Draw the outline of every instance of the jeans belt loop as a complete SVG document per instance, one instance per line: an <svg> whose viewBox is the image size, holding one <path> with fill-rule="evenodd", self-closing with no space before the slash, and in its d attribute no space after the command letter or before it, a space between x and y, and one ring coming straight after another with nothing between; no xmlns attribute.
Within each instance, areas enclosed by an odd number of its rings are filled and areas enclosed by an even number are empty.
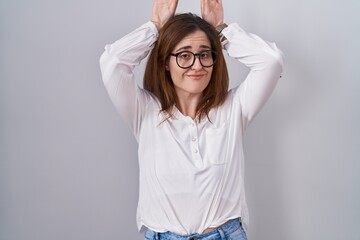
<svg viewBox="0 0 360 240"><path fill-rule="evenodd" d="M226 237L224 232L221 227L217 229L221 237L221 240L226 240Z"/></svg>

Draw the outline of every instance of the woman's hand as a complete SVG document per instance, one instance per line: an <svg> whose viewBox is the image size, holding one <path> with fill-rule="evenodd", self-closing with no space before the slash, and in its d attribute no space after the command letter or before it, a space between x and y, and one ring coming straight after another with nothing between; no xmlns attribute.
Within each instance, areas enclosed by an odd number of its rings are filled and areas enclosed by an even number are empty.
<svg viewBox="0 0 360 240"><path fill-rule="evenodd" d="M178 1L179 0L154 0L153 2L152 17L151 21L155 24L158 30L160 30L163 26L168 20L168 19L174 15L177 7Z"/></svg>
<svg viewBox="0 0 360 240"><path fill-rule="evenodd" d="M224 23L224 13L222 4L222 0L201 0L201 10L202 18L209 23L215 27L216 27Z"/></svg>

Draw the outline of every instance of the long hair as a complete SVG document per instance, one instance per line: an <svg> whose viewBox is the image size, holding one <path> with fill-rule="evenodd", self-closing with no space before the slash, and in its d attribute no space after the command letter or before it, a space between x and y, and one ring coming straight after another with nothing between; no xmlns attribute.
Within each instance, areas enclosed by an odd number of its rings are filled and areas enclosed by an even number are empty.
<svg viewBox="0 0 360 240"><path fill-rule="evenodd" d="M170 54L178 43L186 36L198 30L203 31L207 36L210 42L212 49L217 51L218 55L215 63L213 67L211 78L209 83L202 93L200 100L196 109L196 118L199 121L206 116L207 118L210 110L221 105L225 101L228 92L229 78L220 40L216 29L210 24L195 14L189 13L185 13L176 15L169 19L159 32L159 36L149 56L145 71L143 82L143 87L157 97L161 104L161 112L165 113L167 119L173 116L173 106L178 104L178 100L174 85L169 72L166 68L166 64Z"/></svg>

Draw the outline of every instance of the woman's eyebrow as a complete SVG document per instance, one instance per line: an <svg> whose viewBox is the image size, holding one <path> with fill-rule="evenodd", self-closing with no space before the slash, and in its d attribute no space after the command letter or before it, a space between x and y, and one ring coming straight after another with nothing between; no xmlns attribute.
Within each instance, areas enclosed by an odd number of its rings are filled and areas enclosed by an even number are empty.
<svg viewBox="0 0 360 240"><path fill-rule="evenodd" d="M185 46L181 47L174 52L178 52L182 50L187 50L192 49L192 46L188 45L190 46ZM205 48L206 49L211 49L211 47L207 45L200 45L199 49L200 48L201 49Z"/></svg>

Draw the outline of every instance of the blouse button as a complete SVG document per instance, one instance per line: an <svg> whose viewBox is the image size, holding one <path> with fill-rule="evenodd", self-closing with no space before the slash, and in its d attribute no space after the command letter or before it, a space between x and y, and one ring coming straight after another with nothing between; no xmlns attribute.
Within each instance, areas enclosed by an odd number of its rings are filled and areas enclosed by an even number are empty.
<svg viewBox="0 0 360 240"><path fill-rule="evenodd" d="M196 137L193 137L192 140L194 143L196 141Z"/></svg>
<svg viewBox="0 0 360 240"><path fill-rule="evenodd" d="M194 153L198 153L198 150L196 149L195 148Z"/></svg>

